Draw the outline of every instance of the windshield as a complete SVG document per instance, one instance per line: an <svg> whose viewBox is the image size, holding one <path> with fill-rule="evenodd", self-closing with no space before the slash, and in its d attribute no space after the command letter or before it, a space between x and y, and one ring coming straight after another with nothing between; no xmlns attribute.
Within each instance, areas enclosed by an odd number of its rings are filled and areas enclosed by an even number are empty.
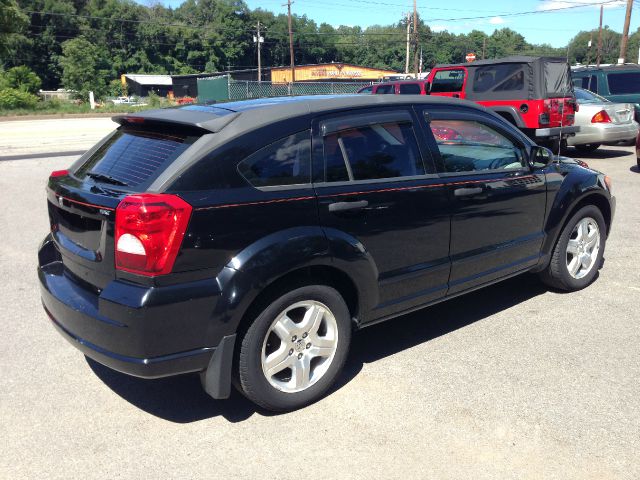
<svg viewBox="0 0 640 480"><path fill-rule="evenodd" d="M640 94L640 72L621 72L619 73L609 73L607 76L609 88L611 94Z"/></svg>
<svg viewBox="0 0 640 480"><path fill-rule="evenodd" d="M576 88L575 91L576 98L578 102L583 104L590 103L611 103L607 99L587 90L582 89L580 88Z"/></svg>

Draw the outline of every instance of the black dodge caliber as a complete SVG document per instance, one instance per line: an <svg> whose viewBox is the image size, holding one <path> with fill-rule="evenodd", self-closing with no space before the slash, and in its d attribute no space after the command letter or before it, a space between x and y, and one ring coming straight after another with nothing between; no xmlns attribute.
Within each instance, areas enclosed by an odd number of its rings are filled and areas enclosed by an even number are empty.
<svg viewBox="0 0 640 480"><path fill-rule="evenodd" d="M278 411L299 408L321 397L336 379L346 359L352 331L421 308L525 272L537 272L550 287L576 291L592 282L601 266L615 205L608 176L571 162L558 163L547 149L537 146L514 127L480 106L460 100L412 96L367 96L355 95L265 99L208 106L190 106L115 117L120 126L66 170L51 173L47 190L51 230L40 247L38 270L44 308L59 332L86 355L118 371L149 379L198 371L205 390L214 398L228 398L232 383L251 400L265 408Z"/></svg>

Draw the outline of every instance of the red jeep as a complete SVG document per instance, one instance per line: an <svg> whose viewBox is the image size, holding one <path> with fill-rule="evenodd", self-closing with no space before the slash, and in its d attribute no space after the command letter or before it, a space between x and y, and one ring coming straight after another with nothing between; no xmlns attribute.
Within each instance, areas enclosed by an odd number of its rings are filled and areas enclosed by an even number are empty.
<svg viewBox="0 0 640 480"><path fill-rule="evenodd" d="M555 145L562 139L575 134L580 128L574 126L574 116L577 106L571 80L570 68L564 58L514 56L500 59L478 61L459 65L436 65L431 71L428 77L428 91L431 95L455 97L474 101L494 111L526 133L529 137L540 144Z"/></svg>

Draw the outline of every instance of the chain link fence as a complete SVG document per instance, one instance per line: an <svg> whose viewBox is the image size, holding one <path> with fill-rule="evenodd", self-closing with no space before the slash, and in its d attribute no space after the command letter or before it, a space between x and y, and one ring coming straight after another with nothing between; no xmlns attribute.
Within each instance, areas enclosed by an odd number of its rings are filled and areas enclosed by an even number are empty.
<svg viewBox="0 0 640 480"><path fill-rule="evenodd" d="M313 95L334 94L348 94L355 93L363 87L372 85L372 82L304 82L289 84L266 82L230 80L228 85L229 87L229 99L234 100L242 100L246 99L283 96Z"/></svg>

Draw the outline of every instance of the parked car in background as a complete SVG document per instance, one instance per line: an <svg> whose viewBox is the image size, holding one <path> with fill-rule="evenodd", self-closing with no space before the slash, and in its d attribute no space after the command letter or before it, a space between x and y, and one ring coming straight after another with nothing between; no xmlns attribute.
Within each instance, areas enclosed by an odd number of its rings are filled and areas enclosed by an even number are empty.
<svg viewBox="0 0 640 480"><path fill-rule="evenodd" d="M268 410L296 409L320 398L335 381L347 357L352 330L366 327L526 272L537 272L548 285L567 291L582 289L594 281L601 264L615 209L609 177L575 163L555 162L550 151L537 145L502 118L470 102L436 97L342 95L274 98L225 103L219 106L194 105L114 117L120 127L65 170L51 173L46 190L50 229L38 252L38 271L43 307L60 334L89 357L118 371L149 378L199 372L204 388L213 398L228 398L232 383L247 397Z"/></svg>
<svg viewBox="0 0 640 480"><path fill-rule="evenodd" d="M579 108L576 114L576 125L581 128L574 136L567 139L567 144L583 152L595 151L601 145L614 145L622 142L627 143L635 141L639 130L639 125L634 119L634 105L626 103L614 103L592 92L579 88L575 88L575 93Z"/></svg>
<svg viewBox="0 0 640 480"><path fill-rule="evenodd" d="M573 135L579 128L574 126L575 102L569 67L565 58L545 57L512 56L493 60L484 60L454 65L435 65L428 78L428 94L435 96L446 96L471 100L492 110L514 125L539 144L556 148L561 140Z"/></svg>
<svg viewBox="0 0 640 480"><path fill-rule="evenodd" d="M133 105L138 103L136 99L132 97L121 96L114 99L111 99L110 102L114 104L118 104Z"/></svg>
<svg viewBox="0 0 640 480"><path fill-rule="evenodd" d="M401 81L385 82L362 88L356 93L387 94L395 94L426 95L426 80L399 80Z"/></svg>
<svg viewBox="0 0 640 480"><path fill-rule="evenodd" d="M620 65L602 65L599 67L593 66L573 67L571 72L573 85L589 90L615 103L629 103L634 105L635 111L635 120L640 123L640 66L636 64L624 64Z"/></svg>

